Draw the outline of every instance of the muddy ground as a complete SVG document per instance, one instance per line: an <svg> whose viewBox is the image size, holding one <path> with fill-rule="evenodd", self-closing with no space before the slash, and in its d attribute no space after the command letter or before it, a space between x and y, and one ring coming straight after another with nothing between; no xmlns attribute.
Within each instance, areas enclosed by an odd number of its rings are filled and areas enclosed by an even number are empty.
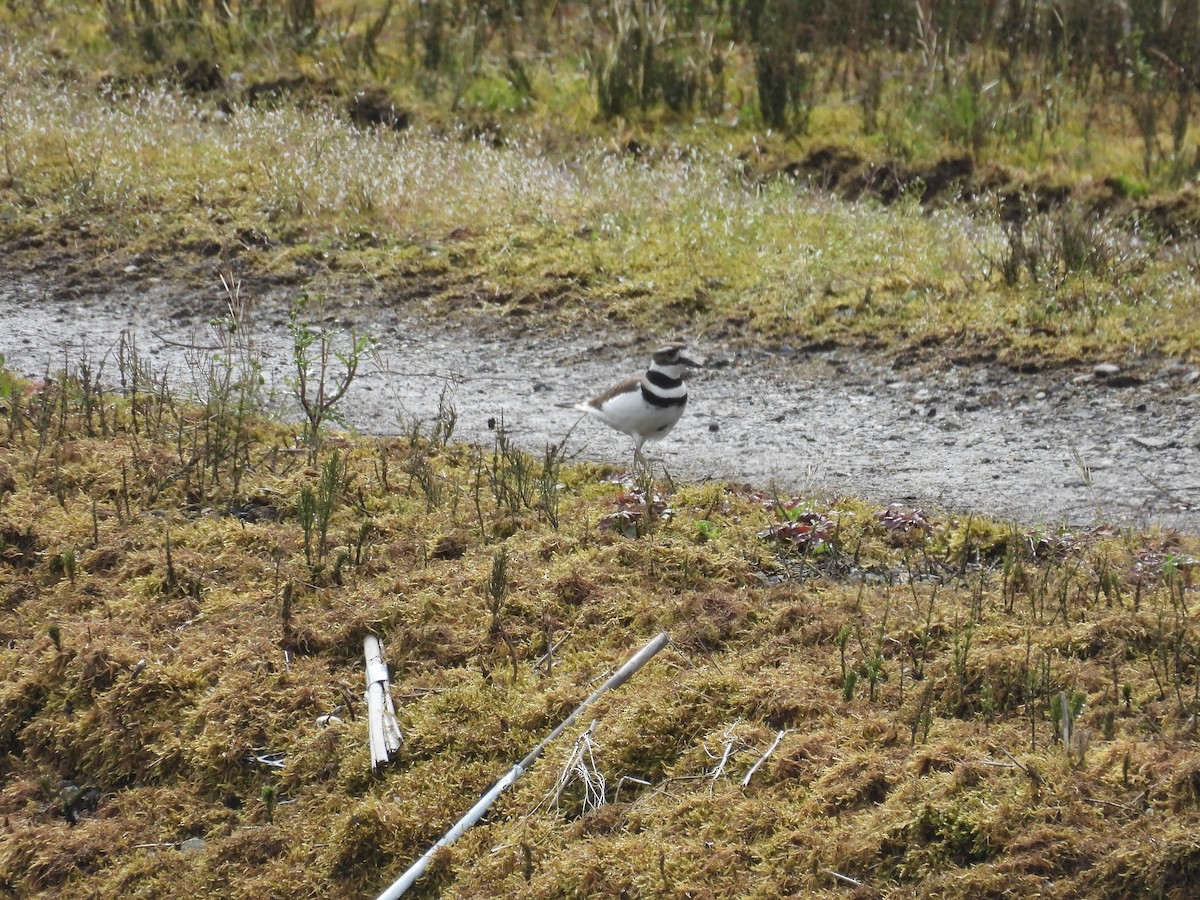
<svg viewBox="0 0 1200 900"><path fill-rule="evenodd" d="M1024 375L992 364L938 365L939 348L929 348L930 360L869 357L844 348L818 352L706 344L697 347L710 366L688 378L692 397L682 422L655 450L676 478L734 480L791 493L860 494L883 505L891 502L1012 519L1026 526L1158 525L1200 533L1200 370L1170 361L1098 359L1061 369ZM406 431L414 417L431 423L444 387L449 384L458 416L456 438L491 445L499 419L522 446L539 453L546 442L566 439L568 455L625 466L632 455L630 440L595 423L563 407L643 368L660 335L592 333L566 337L533 327L518 333L483 318L438 322L424 308L379 290L335 295L327 313L330 326L368 333L377 339L378 356L361 372L342 405L350 426L370 434ZM0 272L0 348L10 368L37 377L85 355L115 383L117 346L124 332L172 383L186 389L218 346L210 320L227 312L227 295L219 284L147 276L135 268L104 277L80 277L48 267ZM293 372L286 303L297 291L265 287L257 290L248 330L281 414L296 416L286 377Z"/></svg>

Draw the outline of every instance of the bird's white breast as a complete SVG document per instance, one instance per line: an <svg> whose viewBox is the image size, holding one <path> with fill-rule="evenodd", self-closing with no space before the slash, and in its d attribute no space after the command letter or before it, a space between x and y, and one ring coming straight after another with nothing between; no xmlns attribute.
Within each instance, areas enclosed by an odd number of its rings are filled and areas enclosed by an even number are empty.
<svg viewBox="0 0 1200 900"><path fill-rule="evenodd" d="M579 408L613 428L632 436L640 436L648 440L656 440L665 436L679 420L684 409L684 404L665 407L657 407L645 402L640 387L606 398L600 406L580 403ZM682 385L678 388L657 392L665 396L686 396L686 389Z"/></svg>

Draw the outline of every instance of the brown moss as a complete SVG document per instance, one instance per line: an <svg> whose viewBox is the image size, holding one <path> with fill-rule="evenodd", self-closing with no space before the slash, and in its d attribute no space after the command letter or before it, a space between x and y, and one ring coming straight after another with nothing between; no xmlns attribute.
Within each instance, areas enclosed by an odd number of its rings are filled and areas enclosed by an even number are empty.
<svg viewBox="0 0 1200 900"><path fill-rule="evenodd" d="M796 579L767 587L752 572L784 565L757 535L775 513L745 494L705 485L679 489L675 515L640 537L597 537L593 524L611 507L611 485L593 485L593 469L565 474L562 500L579 511L554 530L544 518L485 506L482 527L452 504L385 490L373 477L379 448L340 440L358 501L335 508L330 534L353 541L363 514L379 523L361 562L345 562L338 582L308 566L294 512L258 521L195 514L185 485L160 486L180 463L142 432L138 454L156 474L131 480L131 507L151 498L164 515L91 515L91 503L58 503L55 479L17 480L3 502L9 555L0 572L8 604L0 647L0 810L5 818L0 881L37 899L75 890L77 876L105 895L210 895L239 872L244 896L360 896L381 890L658 628L674 639L642 672L591 710L594 761L612 802L580 816L579 803L547 804L582 721L502 798L484 825L442 856L421 889L467 897L534 897L586 889L654 895L845 895L835 870L881 896L1002 896L1005 887L1054 883L1093 894L1178 893L1194 858L1184 836L1200 824L1200 778L1190 765L1191 666L1163 667L1200 629L1192 599L1144 568L1167 544L1126 534L1022 561L1027 577L1004 579L1000 570L961 573L953 540L925 541L920 551L937 586L860 582L842 566L795 569ZM362 711L362 636L383 636L406 744L390 768L371 774ZM132 443L68 434L59 462L63 484L131 460ZM1048 702L1061 691L1086 697L1077 723L1093 740L1082 762L1055 742ZM871 525L861 527L860 570L905 573L905 553ZM246 496L297 497L313 471L244 472ZM503 604L488 605L495 521L512 522ZM448 493L470 491L474 454L447 447L438 458ZM1105 600L1099 579L1127 578L1142 565L1140 607ZM874 523L874 511L848 500L832 518ZM25 472L25 449L0 443L0 464ZM1200 552L1186 535L1169 546L1178 558ZM74 584L63 548L79 548ZM697 544L700 517L719 528ZM1104 738L1105 714L1113 713L1113 740ZM280 800L268 814L264 787Z"/></svg>
<svg viewBox="0 0 1200 900"><path fill-rule="evenodd" d="M814 796L828 816L882 803L894 787L897 780L886 760L871 753L844 761L836 761L816 779L812 787Z"/></svg>

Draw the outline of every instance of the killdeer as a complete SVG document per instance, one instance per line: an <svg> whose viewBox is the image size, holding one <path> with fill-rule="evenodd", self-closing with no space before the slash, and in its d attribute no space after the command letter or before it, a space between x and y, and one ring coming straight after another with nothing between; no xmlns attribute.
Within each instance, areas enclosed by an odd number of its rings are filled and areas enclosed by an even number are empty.
<svg viewBox="0 0 1200 900"><path fill-rule="evenodd" d="M648 369L644 375L627 378L592 399L576 404L575 408L603 422L615 430L628 434L634 439L634 462L645 461L640 449L647 440L655 441L665 437L680 419L688 399L687 389L682 377L685 368L702 365L685 355L686 344L672 341L655 351Z"/></svg>

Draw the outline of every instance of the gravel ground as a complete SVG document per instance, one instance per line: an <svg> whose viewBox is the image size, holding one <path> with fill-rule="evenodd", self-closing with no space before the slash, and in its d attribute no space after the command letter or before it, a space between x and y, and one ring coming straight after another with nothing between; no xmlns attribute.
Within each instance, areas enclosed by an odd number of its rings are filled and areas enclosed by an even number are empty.
<svg viewBox="0 0 1200 900"><path fill-rule="evenodd" d="M689 377L690 401L685 417L666 440L650 447L676 478L733 480L790 493L858 494L883 504L895 502L954 512L988 514L1032 526L1112 524L1200 531L1200 370L1168 361L1097 360L1029 375L988 364L957 367L913 364L901 368L843 349L816 353L696 344L710 365ZM490 445L498 419L520 444L533 451L567 436L568 454L623 465L632 457L630 439L563 407L643 369L660 336L589 333L569 340L530 326L520 333L482 321L433 322L414 305L376 296L367 301L342 296L327 308L330 326L373 334L379 352L353 384L342 405L349 425L367 434L395 433L436 416L442 389L449 386L458 416L456 438ZM117 346L124 332L159 372L169 366L171 384L187 386L217 346L209 320L226 312L225 295L130 271L120 278L80 277L50 271L0 273L0 347L9 367L36 377L86 355L114 380ZM284 291L266 289L257 300L247 330L282 415L297 415L286 380L292 366Z"/></svg>

